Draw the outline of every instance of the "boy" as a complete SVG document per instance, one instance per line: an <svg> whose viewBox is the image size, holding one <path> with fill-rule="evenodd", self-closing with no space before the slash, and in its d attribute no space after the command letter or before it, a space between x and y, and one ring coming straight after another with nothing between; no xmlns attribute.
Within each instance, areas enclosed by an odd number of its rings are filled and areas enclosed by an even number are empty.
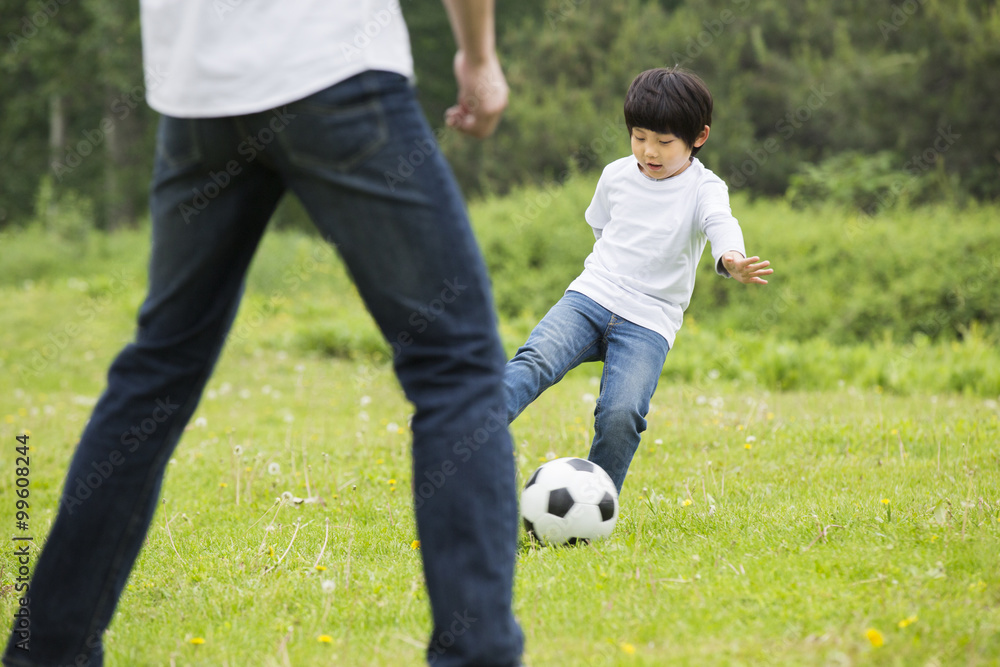
<svg viewBox="0 0 1000 667"><path fill-rule="evenodd" d="M679 329L694 286L696 269L706 242L710 240L717 273L745 283L767 284L763 276L774 272L760 257L746 257L741 229L730 211L726 184L693 157L709 137L713 100L701 78L678 67L646 70L633 81L626 96L624 112L633 154L610 163L603 171L585 218L597 238L582 274L571 283L561 300L546 314L504 369L509 422L513 420L538 396L581 362L601 360L604 366L595 415L595 435L588 458L608 472L620 492L631 461L646 425L645 417L668 352Z"/></svg>

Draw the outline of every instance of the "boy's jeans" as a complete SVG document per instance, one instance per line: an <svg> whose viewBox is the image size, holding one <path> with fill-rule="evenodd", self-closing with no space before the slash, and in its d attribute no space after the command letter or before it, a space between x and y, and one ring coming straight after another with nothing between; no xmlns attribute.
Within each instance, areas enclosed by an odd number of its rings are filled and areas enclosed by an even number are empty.
<svg viewBox="0 0 1000 667"><path fill-rule="evenodd" d="M166 464L200 398L236 313L247 268L276 204L287 188L299 197L323 236L337 246L378 326L392 345L398 379L416 411L412 422L416 518L434 625L426 657L435 665L516 665L523 638L510 609L518 524L512 444L504 421L503 356L486 274L458 189L404 76L369 71L280 109L233 118L195 119L161 118L151 198L153 229L148 294L139 314L135 343L125 346L109 370L107 388L94 409L69 468L57 518L38 562L30 588L31 652L16 649L14 634L4 659L7 665L101 665L101 641L154 514ZM298 275L292 271L268 298L295 301Z"/></svg>
<svg viewBox="0 0 1000 667"><path fill-rule="evenodd" d="M604 366L595 414L595 435L588 458L606 471L620 491L642 433L646 428L646 415L669 349L667 341L658 333L623 319L579 292L568 291L550 310L533 330L527 341L507 364L505 374L508 419L512 421L546 389L560 380L570 370L583 362L603 360Z"/></svg>

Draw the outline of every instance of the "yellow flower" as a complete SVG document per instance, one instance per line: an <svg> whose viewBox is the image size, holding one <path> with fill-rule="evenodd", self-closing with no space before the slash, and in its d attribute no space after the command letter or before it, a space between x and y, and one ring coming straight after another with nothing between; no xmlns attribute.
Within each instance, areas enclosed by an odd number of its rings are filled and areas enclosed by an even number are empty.
<svg viewBox="0 0 1000 667"><path fill-rule="evenodd" d="M219 485L220 488L225 488L229 485L227 483L223 482L222 481Z"/></svg>
<svg viewBox="0 0 1000 667"><path fill-rule="evenodd" d="M628 655L634 655L636 650L632 644L623 642L620 645L621 650Z"/></svg>
<svg viewBox="0 0 1000 667"><path fill-rule="evenodd" d="M316 565L315 568L318 571L324 571L327 569L326 566L320 565Z"/></svg>
<svg viewBox="0 0 1000 667"><path fill-rule="evenodd" d="M893 429L889 432L893 435L897 435L898 433L898 429Z"/></svg>
<svg viewBox="0 0 1000 667"><path fill-rule="evenodd" d="M383 464L384 464L384 459L380 458L378 460L377 458L376 464L380 465Z"/></svg>
<svg viewBox="0 0 1000 667"><path fill-rule="evenodd" d="M745 449L748 450L752 449L752 444L750 443L746 443L744 446Z"/></svg>
<svg viewBox="0 0 1000 667"><path fill-rule="evenodd" d="M412 550L417 550L420 546L420 541L418 540L413 540L410 546Z"/></svg>
<svg viewBox="0 0 1000 667"><path fill-rule="evenodd" d="M10 424L14 423L15 419L13 415L7 414L9 415L5 415L5 423Z"/></svg>
<svg viewBox="0 0 1000 667"><path fill-rule="evenodd" d="M201 645L205 643L205 639L204 639L200 637L195 637L191 639L188 642L194 645Z"/></svg>
<svg viewBox="0 0 1000 667"><path fill-rule="evenodd" d="M397 483L395 479L389 479L388 482L389 484L394 485Z"/></svg>
<svg viewBox="0 0 1000 667"><path fill-rule="evenodd" d="M883 498L881 502L885 505L889 505L890 504L890 500L887 498Z"/></svg>
<svg viewBox="0 0 1000 667"><path fill-rule="evenodd" d="M334 640L331 639L333 638L328 635L323 634L317 637L317 641L324 643L330 643Z"/></svg>
<svg viewBox="0 0 1000 667"><path fill-rule="evenodd" d="M775 418L775 414L772 412L768 412L766 415L766 419L768 420L772 420Z"/></svg>
<svg viewBox="0 0 1000 667"><path fill-rule="evenodd" d="M902 629L906 627L911 624L915 623L917 621L917 617L915 614L903 619L898 622L898 627Z"/></svg>
<svg viewBox="0 0 1000 667"><path fill-rule="evenodd" d="M873 647L877 648L882 646L884 643L883 635L877 630L873 628L869 628L866 632L866 636Z"/></svg>
<svg viewBox="0 0 1000 667"><path fill-rule="evenodd" d="M682 505L686 507L691 505L692 504L692 500L690 498L686 498L682 503Z"/></svg>

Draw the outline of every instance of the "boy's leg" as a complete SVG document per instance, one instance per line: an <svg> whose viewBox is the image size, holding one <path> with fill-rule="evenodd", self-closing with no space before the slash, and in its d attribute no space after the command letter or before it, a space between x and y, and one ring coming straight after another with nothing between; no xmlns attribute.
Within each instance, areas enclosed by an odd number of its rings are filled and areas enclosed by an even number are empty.
<svg viewBox="0 0 1000 667"><path fill-rule="evenodd" d="M512 421L545 390L560 380L567 372L583 362L599 360L603 352L602 340L612 316L611 312L580 293L571 291L566 293L548 312L533 330L526 342L506 365L504 376L508 421Z"/></svg>
<svg viewBox="0 0 1000 667"><path fill-rule="evenodd" d="M502 378L504 360L486 272L468 222L461 196L405 77L383 72L368 72L286 107L293 119L275 140L281 171L323 235L337 246L366 304L394 352L393 364L404 391L416 408L412 423L414 496L418 532L434 626L426 654L435 666L481 665L510 667L519 663L523 640L511 607L518 524L513 448L506 425Z"/></svg>
<svg viewBox="0 0 1000 667"><path fill-rule="evenodd" d="M648 412L650 399L655 391L669 347L666 341L660 334L622 319L614 315L612 325L608 327L607 342L599 399L595 411L595 436L589 456L590 460L599 465L609 474L620 492L631 461L640 441L640 435L646 428L645 416Z"/></svg>
<svg viewBox="0 0 1000 667"><path fill-rule="evenodd" d="M102 665L102 633L108 625L154 513L166 463L196 405L220 351L238 305L243 278L262 233L283 189L278 179L258 164L246 165L223 187L216 182L230 160L238 159L237 148L241 138L232 119L186 120L163 117L159 128L151 199L152 237L148 293L140 311L135 341L122 350L108 371L108 383L82 435L64 483L58 514L38 561L30 586L31 653L16 649L13 635L3 661L8 665Z"/></svg>

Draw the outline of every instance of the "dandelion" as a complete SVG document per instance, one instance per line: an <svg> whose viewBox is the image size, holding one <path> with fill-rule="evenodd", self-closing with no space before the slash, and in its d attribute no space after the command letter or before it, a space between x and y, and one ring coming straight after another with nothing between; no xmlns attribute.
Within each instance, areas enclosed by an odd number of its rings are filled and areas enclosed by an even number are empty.
<svg viewBox="0 0 1000 667"><path fill-rule="evenodd" d="M775 418L775 414L772 412L768 412L766 415L766 419L768 420L772 420Z"/></svg>
<svg viewBox="0 0 1000 667"><path fill-rule="evenodd" d="M379 465L385 464L384 463L384 459L380 458L376 460L376 464Z"/></svg>
<svg viewBox="0 0 1000 667"><path fill-rule="evenodd" d="M689 506L692 504L692 500L689 498L685 498L681 504L685 507Z"/></svg>
<svg viewBox="0 0 1000 667"><path fill-rule="evenodd" d="M636 650L632 644L623 642L620 645L621 650L626 654L631 656L635 654Z"/></svg>
<svg viewBox="0 0 1000 667"><path fill-rule="evenodd" d="M884 643L883 635L877 630L873 628L869 628L865 633L867 638L873 647L877 648L881 647Z"/></svg>
<svg viewBox="0 0 1000 667"><path fill-rule="evenodd" d="M324 580L321 585L322 592L328 594L333 592L336 588L336 582L333 580Z"/></svg>
<svg viewBox="0 0 1000 667"><path fill-rule="evenodd" d="M268 473L272 475L276 475L280 474L281 470L280 465L276 462L271 462L268 466Z"/></svg>
<svg viewBox="0 0 1000 667"><path fill-rule="evenodd" d="M748 435L745 441L748 443L752 443L756 441L756 437L752 435Z"/></svg>
<svg viewBox="0 0 1000 667"><path fill-rule="evenodd" d="M189 640L189 642L193 645L201 645L205 643L205 639L200 637L194 637Z"/></svg>
<svg viewBox="0 0 1000 667"><path fill-rule="evenodd" d="M200 417L195 420L194 426L197 427L203 428L207 426L207 421L205 417Z"/></svg>
<svg viewBox="0 0 1000 667"><path fill-rule="evenodd" d="M752 443L748 442L746 444L745 442L744 448L747 450L751 450L752 448Z"/></svg>
<svg viewBox="0 0 1000 667"><path fill-rule="evenodd" d="M225 488L229 485L228 484L224 482L220 482L219 485L220 488Z"/></svg>
<svg viewBox="0 0 1000 667"><path fill-rule="evenodd" d="M914 614L903 619L898 622L898 627L902 629L916 622L918 617Z"/></svg>
<svg viewBox="0 0 1000 667"><path fill-rule="evenodd" d="M391 422L386 425L386 430L391 433L391 432L395 432L399 430L399 425L395 422Z"/></svg>
<svg viewBox="0 0 1000 667"><path fill-rule="evenodd" d="M415 550L420 548L420 541L418 540L413 540L411 543L411 550Z"/></svg>
<svg viewBox="0 0 1000 667"><path fill-rule="evenodd" d="M369 405L372 401L371 397L367 395L365 395L360 398L360 404L361 406L365 406Z"/></svg>
<svg viewBox="0 0 1000 667"><path fill-rule="evenodd" d="M389 479L387 484L394 485L397 483L395 479Z"/></svg>
<svg viewBox="0 0 1000 667"><path fill-rule="evenodd" d="M323 634L317 637L317 641L324 643L330 643L334 640L331 639L333 638L328 635Z"/></svg>
<svg viewBox="0 0 1000 667"><path fill-rule="evenodd" d="M320 565L316 565L315 568L316 570L321 572L327 570L326 566Z"/></svg>
<svg viewBox="0 0 1000 667"><path fill-rule="evenodd" d="M233 447L233 454L238 457L242 455L243 451L243 450L242 446L238 445L237 445Z"/></svg>

